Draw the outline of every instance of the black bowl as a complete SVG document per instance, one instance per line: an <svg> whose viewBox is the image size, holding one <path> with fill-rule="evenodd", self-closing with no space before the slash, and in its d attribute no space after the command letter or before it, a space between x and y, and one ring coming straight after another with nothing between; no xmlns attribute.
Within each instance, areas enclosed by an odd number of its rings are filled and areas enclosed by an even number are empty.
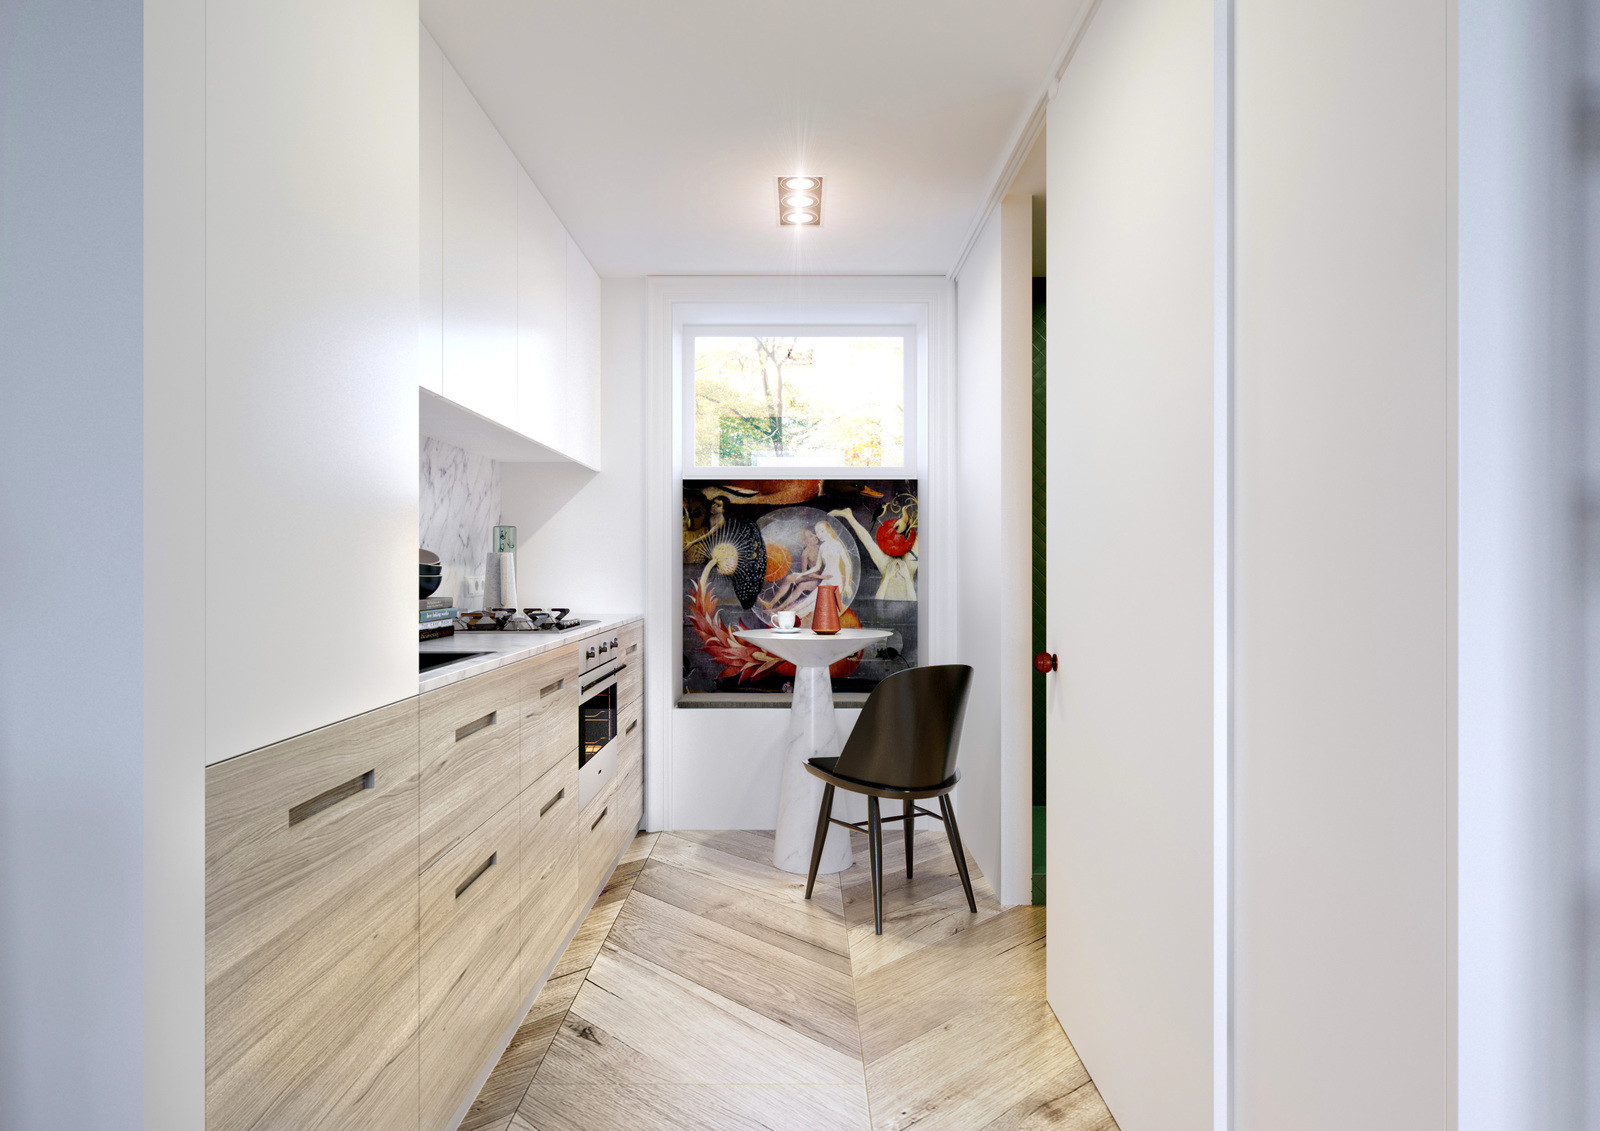
<svg viewBox="0 0 1600 1131"><path fill-rule="evenodd" d="M419 584L420 598L428 598L436 592L442 583L442 577L424 575L419 577Z"/></svg>
<svg viewBox="0 0 1600 1131"><path fill-rule="evenodd" d="M419 575L424 576L440 576L442 573L442 564L425 564L419 564Z"/></svg>

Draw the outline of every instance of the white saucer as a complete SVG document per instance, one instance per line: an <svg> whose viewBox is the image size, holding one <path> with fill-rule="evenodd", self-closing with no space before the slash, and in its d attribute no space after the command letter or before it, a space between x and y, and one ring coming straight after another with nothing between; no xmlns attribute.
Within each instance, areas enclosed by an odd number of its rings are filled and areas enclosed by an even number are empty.
<svg viewBox="0 0 1600 1131"><path fill-rule="evenodd" d="M779 634L798 634L803 631L799 626L787 629L775 627L769 627L769 631Z"/></svg>

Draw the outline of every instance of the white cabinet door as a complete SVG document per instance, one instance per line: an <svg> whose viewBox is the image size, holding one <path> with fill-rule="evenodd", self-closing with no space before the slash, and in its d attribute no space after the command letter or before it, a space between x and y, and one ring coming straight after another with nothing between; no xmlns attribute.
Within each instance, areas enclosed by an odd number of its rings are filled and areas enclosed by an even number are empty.
<svg viewBox="0 0 1600 1131"><path fill-rule="evenodd" d="M518 430L547 446L563 450L561 402L559 384L565 360L567 285L567 233L539 191L519 166L517 207L518 299Z"/></svg>
<svg viewBox="0 0 1600 1131"><path fill-rule="evenodd" d="M517 178L520 168L506 144L452 67L442 68L443 193L442 392L448 399L511 428L517 425Z"/></svg>
<svg viewBox="0 0 1600 1131"><path fill-rule="evenodd" d="M419 61L415 8L361 0L209 5L205 24L204 209L204 376L206 520L203 535L207 602L204 704L208 761L220 760L417 693L415 598L408 567L417 546L417 313L419 306ZM363 615L331 618L316 633L328 646L307 647L304 591L334 571L358 597Z"/></svg>
<svg viewBox="0 0 1600 1131"><path fill-rule="evenodd" d="M601 362L600 329L601 286L599 277L569 235L566 241L566 347L560 391L564 441L559 449L572 458L597 469L600 464L600 406Z"/></svg>
<svg viewBox="0 0 1600 1131"><path fill-rule="evenodd" d="M448 66L438 45L426 28L420 28L420 120L421 298L419 332L419 385L436 393L442 393L442 332L443 328L442 285L443 254L442 241L443 209L442 94L444 73Z"/></svg>

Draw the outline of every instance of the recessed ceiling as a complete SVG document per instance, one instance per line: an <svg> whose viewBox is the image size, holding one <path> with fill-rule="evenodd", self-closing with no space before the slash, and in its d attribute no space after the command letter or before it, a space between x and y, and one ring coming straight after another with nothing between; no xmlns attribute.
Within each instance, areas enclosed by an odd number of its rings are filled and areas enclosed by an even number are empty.
<svg viewBox="0 0 1600 1131"><path fill-rule="evenodd" d="M604 276L703 273L945 273L951 266L1080 8L1079 0L831 0L789 6L760 0L568 0L561 2L422 0L423 20L597 270ZM820 227L779 227L773 210L774 177L803 173L827 178L826 223Z"/></svg>

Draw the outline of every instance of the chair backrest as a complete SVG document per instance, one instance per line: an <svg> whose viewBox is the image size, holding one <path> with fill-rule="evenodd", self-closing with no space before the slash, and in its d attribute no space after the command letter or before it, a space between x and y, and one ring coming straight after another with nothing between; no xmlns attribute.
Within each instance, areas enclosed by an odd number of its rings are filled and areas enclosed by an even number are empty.
<svg viewBox="0 0 1600 1131"><path fill-rule="evenodd" d="M947 780L955 772L958 744L973 669L967 665L951 664L915 668L886 677L873 689L836 763L835 772L859 781L899 789L933 788Z"/></svg>

